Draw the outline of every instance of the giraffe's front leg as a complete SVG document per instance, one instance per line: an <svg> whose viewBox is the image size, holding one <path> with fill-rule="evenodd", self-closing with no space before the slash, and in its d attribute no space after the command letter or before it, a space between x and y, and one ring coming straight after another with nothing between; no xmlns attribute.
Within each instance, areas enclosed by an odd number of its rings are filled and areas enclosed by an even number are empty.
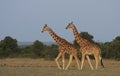
<svg viewBox="0 0 120 76"><path fill-rule="evenodd" d="M59 69L61 69L61 68L59 64L58 60L61 56L63 54L59 53L55 60L56 63Z"/></svg>
<svg viewBox="0 0 120 76"><path fill-rule="evenodd" d="M69 62L66 68L64 69L67 70L71 63L73 58L73 55L70 55Z"/></svg>
<svg viewBox="0 0 120 76"><path fill-rule="evenodd" d="M75 59L78 67L78 70L80 70L80 63L79 65L80 62L77 56L74 56Z"/></svg>
<svg viewBox="0 0 120 76"><path fill-rule="evenodd" d="M84 62L85 56L85 54L82 54L82 59L81 66L81 70L82 70Z"/></svg>
<svg viewBox="0 0 120 76"><path fill-rule="evenodd" d="M62 55L62 63L63 71L65 68L65 58L63 53Z"/></svg>
<svg viewBox="0 0 120 76"><path fill-rule="evenodd" d="M93 70L93 66L92 65L90 59L88 55L86 55L86 57L91 68L91 70Z"/></svg>

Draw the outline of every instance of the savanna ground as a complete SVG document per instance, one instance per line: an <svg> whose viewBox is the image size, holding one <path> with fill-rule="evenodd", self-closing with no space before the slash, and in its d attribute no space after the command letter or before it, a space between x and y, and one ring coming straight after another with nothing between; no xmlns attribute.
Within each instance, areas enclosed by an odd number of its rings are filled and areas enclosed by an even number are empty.
<svg viewBox="0 0 120 76"><path fill-rule="evenodd" d="M0 59L0 76L120 76L120 61L110 60L103 60L105 66L104 70L99 64L99 66L98 70L94 70L92 71L89 66L86 60L83 68L83 70L79 70L78 71L77 66L74 59L70 67L67 71L61 70L58 69L55 62L53 60L49 61L51 60L38 59L22 58L11 58L9 59ZM92 63L94 67L95 62L96 61L92 60ZM68 61L67 59L66 63L66 65Z"/></svg>

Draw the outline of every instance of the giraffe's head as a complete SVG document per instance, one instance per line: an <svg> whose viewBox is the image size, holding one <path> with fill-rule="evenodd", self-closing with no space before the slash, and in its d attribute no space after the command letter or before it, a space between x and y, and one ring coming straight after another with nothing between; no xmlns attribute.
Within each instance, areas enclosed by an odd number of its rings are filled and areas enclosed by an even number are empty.
<svg viewBox="0 0 120 76"><path fill-rule="evenodd" d="M66 28L67 29L73 29L75 25L74 26L73 22L72 22L68 24Z"/></svg>
<svg viewBox="0 0 120 76"><path fill-rule="evenodd" d="M42 30L42 32L48 31L49 29L49 27L47 25L46 23Z"/></svg>

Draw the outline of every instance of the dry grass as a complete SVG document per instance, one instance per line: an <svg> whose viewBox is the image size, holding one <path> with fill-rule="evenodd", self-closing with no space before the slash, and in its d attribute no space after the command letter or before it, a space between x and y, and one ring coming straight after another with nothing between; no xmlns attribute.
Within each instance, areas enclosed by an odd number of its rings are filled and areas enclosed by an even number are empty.
<svg viewBox="0 0 120 76"><path fill-rule="evenodd" d="M34 66L41 67L48 67L55 66L55 65L54 61L50 61L42 59L38 59L24 58L12 58L8 59L0 59L0 65L3 66L16 67L36 67ZM49 63L49 64L48 65L48 63Z"/></svg>
<svg viewBox="0 0 120 76"><path fill-rule="evenodd" d="M77 75L84 76L119 76L120 74L120 62L112 60L104 60L105 67L103 70L100 66L98 70L94 70L92 71L89 66L87 62L85 62L83 69L84 70L78 70L76 65L75 61L73 61L71 66L70 67L67 71L61 70L58 69L54 61L50 61L42 59L37 59L21 58L15 58L11 59L0 59L0 76L79 76ZM94 63L92 60L92 64L94 65ZM66 62L67 64L67 61Z"/></svg>

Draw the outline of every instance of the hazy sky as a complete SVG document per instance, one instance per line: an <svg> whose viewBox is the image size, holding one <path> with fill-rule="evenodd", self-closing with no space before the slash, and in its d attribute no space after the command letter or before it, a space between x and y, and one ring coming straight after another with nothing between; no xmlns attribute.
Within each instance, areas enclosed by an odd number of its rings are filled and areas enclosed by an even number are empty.
<svg viewBox="0 0 120 76"><path fill-rule="evenodd" d="M73 21L77 28L79 32L90 32L88 33L94 36L94 40L102 42L109 41L113 40L116 36L120 36L120 0L0 0L0 40L4 39L5 36L10 36L18 40L19 41L33 41L38 40L47 42L50 41L54 41L47 32L43 33L41 33L42 27L43 29L44 24L48 24L57 34L66 39L69 41L73 41L74 37L72 31L70 30L66 30L65 28L68 23L72 21Z"/></svg>

